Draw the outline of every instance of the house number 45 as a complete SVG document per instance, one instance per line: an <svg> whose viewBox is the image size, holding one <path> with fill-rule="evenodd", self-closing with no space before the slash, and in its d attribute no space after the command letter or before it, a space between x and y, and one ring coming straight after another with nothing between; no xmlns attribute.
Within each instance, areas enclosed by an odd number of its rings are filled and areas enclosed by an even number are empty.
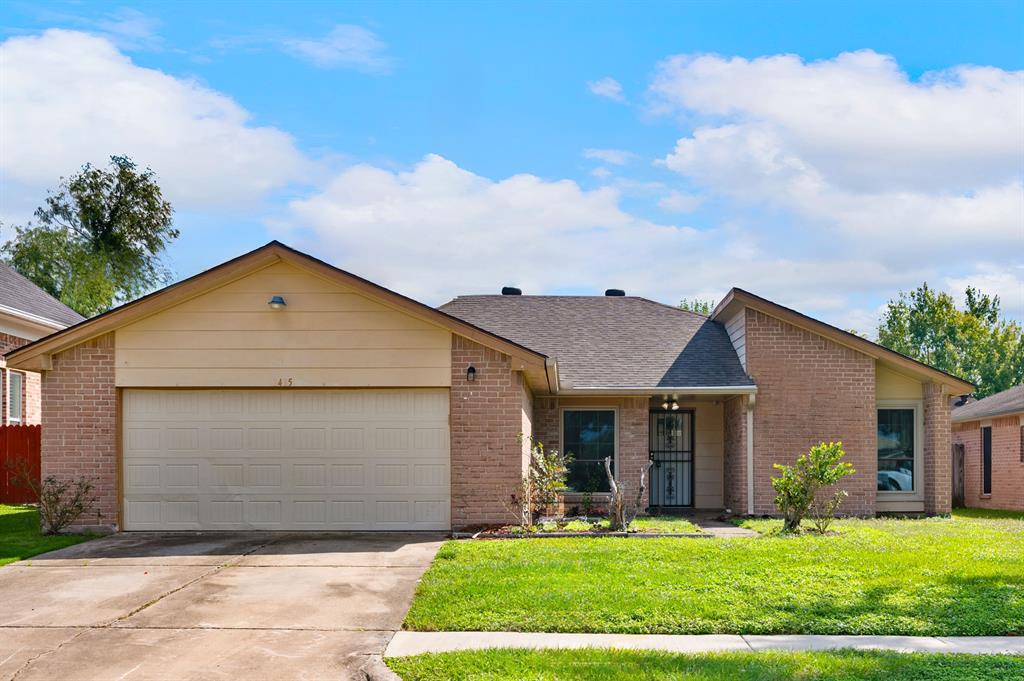
<svg viewBox="0 0 1024 681"><path fill-rule="evenodd" d="M283 387L289 387L293 386L293 378L289 377L290 378L279 378L277 385Z"/></svg>

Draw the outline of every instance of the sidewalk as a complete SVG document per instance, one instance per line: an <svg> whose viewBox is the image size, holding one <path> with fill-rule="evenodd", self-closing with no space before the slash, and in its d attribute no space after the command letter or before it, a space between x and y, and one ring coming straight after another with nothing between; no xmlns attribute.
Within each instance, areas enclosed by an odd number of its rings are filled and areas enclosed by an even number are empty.
<svg viewBox="0 0 1024 681"><path fill-rule="evenodd" d="M596 647L626 649L657 650L681 653L780 650L798 651L840 649L878 649L908 652L1024 655L1024 637L933 637L887 636L765 635L652 635L498 632L420 632L398 631L383 653L385 657L409 656L423 653L488 648L575 648Z"/></svg>

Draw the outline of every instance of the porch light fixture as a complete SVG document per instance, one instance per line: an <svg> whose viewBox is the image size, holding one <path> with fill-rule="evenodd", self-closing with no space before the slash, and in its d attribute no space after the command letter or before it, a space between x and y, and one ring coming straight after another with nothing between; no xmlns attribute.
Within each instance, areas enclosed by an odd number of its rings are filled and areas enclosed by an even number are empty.
<svg viewBox="0 0 1024 681"><path fill-rule="evenodd" d="M474 366L470 365L467 369L466 376L467 382L471 382L475 381L476 374L476 370Z"/></svg>
<svg viewBox="0 0 1024 681"><path fill-rule="evenodd" d="M279 295L275 295L268 301L268 305L273 309L277 310L282 309L286 307L286 303L283 297Z"/></svg>

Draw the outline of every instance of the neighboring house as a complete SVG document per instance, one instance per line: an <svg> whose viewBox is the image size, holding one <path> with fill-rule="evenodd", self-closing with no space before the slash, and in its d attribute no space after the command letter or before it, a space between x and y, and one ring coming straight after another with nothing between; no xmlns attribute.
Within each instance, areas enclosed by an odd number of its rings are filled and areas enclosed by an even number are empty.
<svg viewBox="0 0 1024 681"><path fill-rule="evenodd" d="M964 451L964 501L967 507L974 507L1024 511L1024 384L979 400L953 407L952 415L952 443L962 446Z"/></svg>
<svg viewBox="0 0 1024 681"><path fill-rule="evenodd" d="M950 511L950 397L972 391L969 383L736 288L709 317L629 296L465 296L433 309L273 241L255 251L11 353L7 362L18 369L44 372L42 470L95 478L101 516L81 521L129 530L258 529L448 529L511 521L510 502L529 460L520 432L573 453L571 504L607 488L599 461L610 455L621 478L635 485L642 467L652 458L650 504L655 507L731 508L735 513L773 513L772 463L791 461L820 440L842 440L857 474L843 482L851 494L843 510L863 515L883 511L941 513Z"/></svg>
<svg viewBox="0 0 1024 681"><path fill-rule="evenodd" d="M4 263L0 263L0 354L9 352L40 338L82 321L83 317L48 294L26 278ZM33 372L8 369L0 357L0 421L3 425L40 423L40 374Z"/></svg>

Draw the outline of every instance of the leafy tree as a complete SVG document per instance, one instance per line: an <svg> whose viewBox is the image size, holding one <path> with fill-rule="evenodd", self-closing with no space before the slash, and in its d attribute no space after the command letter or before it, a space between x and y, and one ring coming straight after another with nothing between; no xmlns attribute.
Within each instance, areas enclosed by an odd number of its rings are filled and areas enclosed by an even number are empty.
<svg viewBox="0 0 1024 681"><path fill-rule="evenodd" d="M989 296L970 286L966 289L964 309L959 309L949 294L932 289L926 283L910 293L901 293L898 298L889 302L880 325L878 342L884 346L972 382L977 386L976 395L981 398L1024 382L1024 331L1018 323L1001 317L999 296Z"/></svg>
<svg viewBox="0 0 1024 681"><path fill-rule="evenodd" d="M167 246L180 234L172 225L173 208L163 197L151 169L139 170L130 158L112 155L107 169L87 164L69 179L61 178L60 188L46 197L45 204L34 211L39 225L16 226L16 236L1 248L10 265L53 296L87 317L103 312L118 304L129 301L168 282L171 275L160 260Z"/></svg>
<svg viewBox="0 0 1024 681"><path fill-rule="evenodd" d="M678 308L684 310L708 316L713 312L716 305L716 301L710 300L702 300L697 298L689 299L684 298L679 303Z"/></svg>

